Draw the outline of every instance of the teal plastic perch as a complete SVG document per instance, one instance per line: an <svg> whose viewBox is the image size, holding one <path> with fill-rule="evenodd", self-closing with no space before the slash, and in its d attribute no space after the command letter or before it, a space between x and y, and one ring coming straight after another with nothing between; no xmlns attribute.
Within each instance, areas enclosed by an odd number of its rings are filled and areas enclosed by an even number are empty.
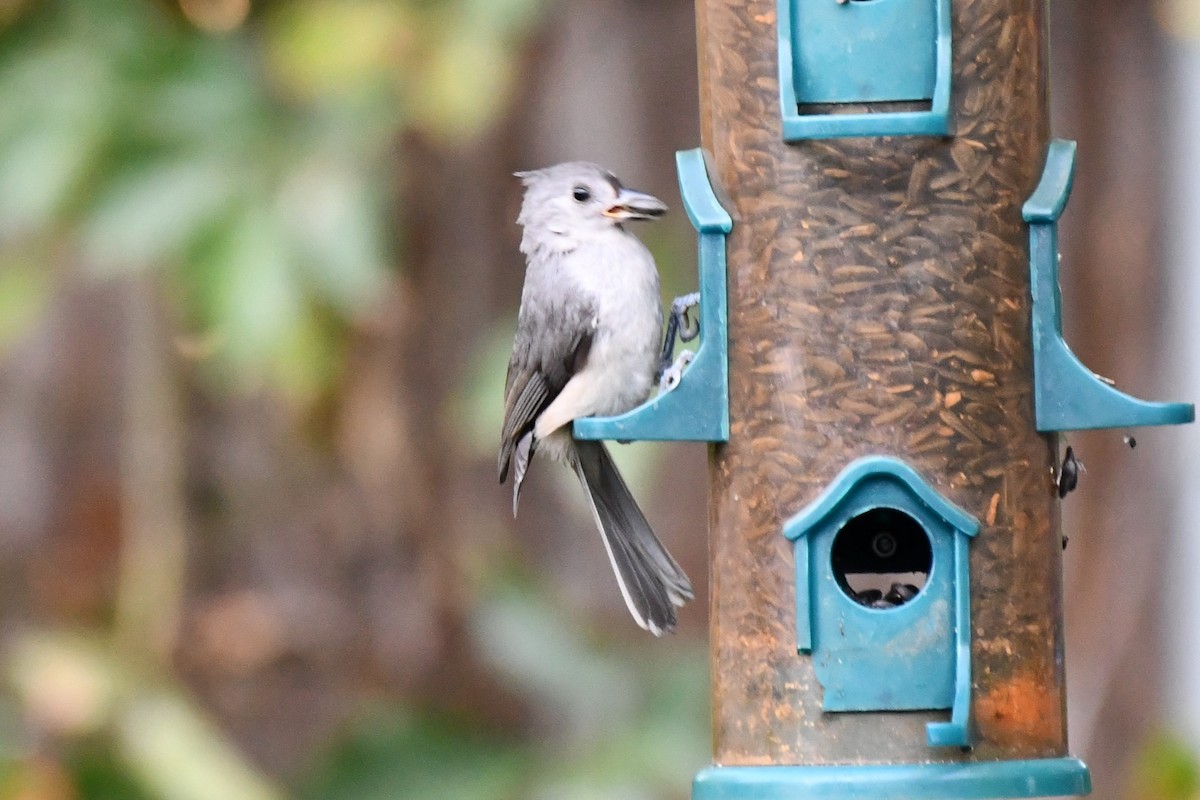
<svg viewBox="0 0 1200 800"><path fill-rule="evenodd" d="M1073 141L1055 140L1050 144L1042 177L1035 191L1023 206L1023 218L1029 224L1036 429L1040 432L1182 424L1195 421L1194 404L1153 402L1137 399L1111 386L1082 364L1065 342L1062 332L1062 302L1059 281L1059 261L1057 224L1069 197L1074 175L1076 145Z"/></svg>
<svg viewBox="0 0 1200 800"><path fill-rule="evenodd" d="M827 712L850 712L951 709L951 720L927 723L927 744L932 747L969 747L972 742L969 553L969 543L981 527L977 519L942 496L909 465L891 456L868 456L852 462L815 500L785 523L782 534L795 545L797 650L812 655L813 669L824 690L823 709ZM834 572L836 538L849 532L855 520L875 537L888 536L893 548L877 564L887 572L906 572L915 569L908 559L923 548L927 555L927 581L916 596L900 606L884 610L869 608L849 597ZM862 543L862 551L876 549L875 539ZM911 528L908 537L900 531L906 518Z"/></svg>
<svg viewBox="0 0 1200 800"><path fill-rule="evenodd" d="M1069 757L995 762L943 763L849 766L746 766L711 767L700 772L694 780L691 800L906 800L981 800L985 798L1023 798L1085 795L1091 792L1090 772L1080 760Z"/></svg>
<svg viewBox="0 0 1200 800"><path fill-rule="evenodd" d="M779 81L783 139L787 141L840 137L907 135L945 136L949 133L951 86L951 0L887 0L883 2L834 2L830 0L777 0ZM804 114L801 107L816 104L863 104L902 101L930 101L929 110Z"/></svg>
<svg viewBox="0 0 1200 800"><path fill-rule="evenodd" d="M646 440L727 441L729 436L726 238L732 228L732 219L719 203L710 183L702 151L695 149L676 153L676 158L681 194L686 211L699 236L700 325L699 342L694 359L684 370L677 386L669 391L662 391L640 406L620 416L576 419L574 423L575 438L625 441Z"/></svg>

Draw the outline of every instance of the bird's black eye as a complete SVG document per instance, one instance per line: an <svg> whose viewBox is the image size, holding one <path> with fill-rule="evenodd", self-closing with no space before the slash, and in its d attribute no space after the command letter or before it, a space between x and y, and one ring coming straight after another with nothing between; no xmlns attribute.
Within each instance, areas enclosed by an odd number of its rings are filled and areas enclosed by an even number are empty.
<svg viewBox="0 0 1200 800"><path fill-rule="evenodd" d="M582 203L587 201L592 197L590 192L585 186L576 186L573 191L573 196L576 201Z"/></svg>

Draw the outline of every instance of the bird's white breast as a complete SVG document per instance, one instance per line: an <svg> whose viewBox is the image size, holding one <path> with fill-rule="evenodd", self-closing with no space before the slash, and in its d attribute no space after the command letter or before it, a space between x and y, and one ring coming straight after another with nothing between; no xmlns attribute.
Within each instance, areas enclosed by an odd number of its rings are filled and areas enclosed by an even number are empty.
<svg viewBox="0 0 1200 800"><path fill-rule="evenodd" d="M637 238L613 227L611 235L583 244L565 259L566 272L584 295L591 297L596 309L596 328L586 370L597 377L592 415L608 415L622 413L644 401L651 391L657 363L662 321L658 274L651 254Z"/></svg>

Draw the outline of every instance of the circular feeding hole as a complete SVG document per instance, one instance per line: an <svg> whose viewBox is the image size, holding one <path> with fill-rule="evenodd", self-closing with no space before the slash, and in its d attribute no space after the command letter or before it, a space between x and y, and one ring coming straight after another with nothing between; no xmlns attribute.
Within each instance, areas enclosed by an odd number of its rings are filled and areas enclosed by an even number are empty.
<svg viewBox="0 0 1200 800"><path fill-rule="evenodd" d="M838 585L849 598L866 607L881 610L897 608L914 599L925 586L932 564L932 550L928 535L919 522L907 513L892 508L875 508L849 519L836 535L832 547L831 566Z"/></svg>

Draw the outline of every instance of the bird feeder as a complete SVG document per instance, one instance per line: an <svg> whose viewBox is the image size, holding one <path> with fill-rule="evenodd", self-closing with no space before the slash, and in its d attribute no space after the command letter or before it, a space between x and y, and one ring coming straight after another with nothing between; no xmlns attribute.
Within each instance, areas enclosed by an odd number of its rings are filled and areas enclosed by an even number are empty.
<svg viewBox="0 0 1200 800"><path fill-rule="evenodd" d="M575 421L576 437L710 441L710 591L713 763L694 779L693 800L996 798L1077 795L1091 791L1088 767L1068 754L1063 634L1061 498L1053 480L1063 430L1190 423L1194 405L1138 401L1087 370L1062 340L1056 225L1069 195L1076 148L1048 136L1046 3L1038 0L697 0L702 146L677 156L683 201L700 239L701 345L678 385L623 416Z"/></svg>
<svg viewBox="0 0 1200 800"><path fill-rule="evenodd" d="M1068 193L1075 148L1049 139L1046 3L1036 0L702 0L697 3L704 172L732 223L721 227L727 276L728 435L710 449L710 591L713 763L694 780L693 800L1036 797L1087 794L1090 773L1068 750L1064 675L1061 502L1053 483L1063 429L1191 422L1191 404L1145 403L1115 389L1084 368L1062 342L1055 227Z"/></svg>

